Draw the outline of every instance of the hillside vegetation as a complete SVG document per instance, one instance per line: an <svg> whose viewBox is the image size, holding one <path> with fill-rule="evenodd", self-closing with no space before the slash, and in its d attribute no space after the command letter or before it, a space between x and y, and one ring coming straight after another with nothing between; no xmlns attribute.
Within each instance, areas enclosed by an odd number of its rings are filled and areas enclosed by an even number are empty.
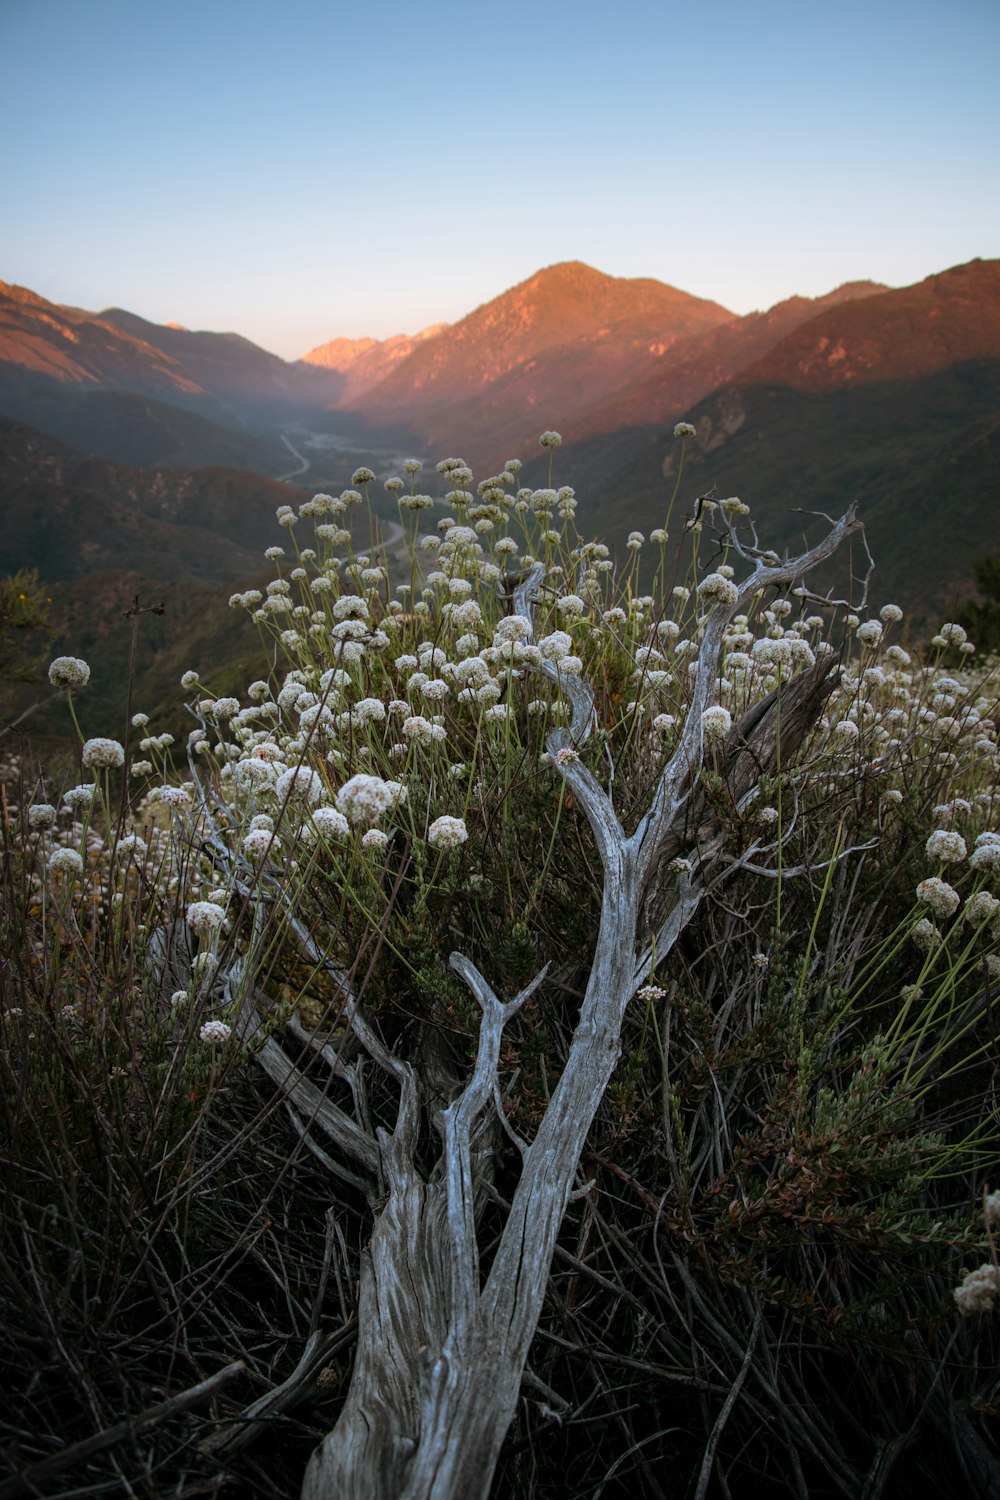
<svg viewBox="0 0 1000 1500"><path fill-rule="evenodd" d="M0 1117L4 1122L0 1364L12 1395L2 1415L11 1494L107 1490L380 1500L432 1492L442 1500L733 1494L779 1498L988 1494L1000 1483L996 1436L1000 1191L995 1012L1000 993L1000 682L953 621L916 657L902 612L870 573L858 513L810 517L795 556L770 551L766 521L736 499L701 508L682 557L660 533L593 539L547 432L544 485L527 485L518 463L479 483L459 458L426 477L410 462L387 488L409 546L399 568L373 553L375 474L360 468L349 491L279 505L266 584L237 592L230 615L260 652L229 692L218 691L211 643L178 684L191 732L173 735L142 697L115 736L94 736L89 707L104 666L61 654L48 671L66 711L61 773L37 771L28 753L6 763L0 983ZM850 593L824 599L821 569L851 549Z"/></svg>

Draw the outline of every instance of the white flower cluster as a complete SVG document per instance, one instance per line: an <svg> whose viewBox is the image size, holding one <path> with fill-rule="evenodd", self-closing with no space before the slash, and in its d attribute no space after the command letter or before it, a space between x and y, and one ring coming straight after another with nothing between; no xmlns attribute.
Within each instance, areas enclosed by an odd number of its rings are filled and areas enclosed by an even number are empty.
<svg viewBox="0 0 1000 1500"><path fill-rule="evenodd" d="M959 834L950 830L938 829L927 839L926 852L928 858L941 863L962 861L966 858L967 850L964 838Z"/></svg>
<svg viewBox="0 0 1000 1500"><path fill-rule="evenodd" d="M951 917L958 908L960 901L959 893L948 883L937 877L931 877L920 882L916 889L918 900L929 907L934 915L940 920L945 920Z"/></svg>
<svg viewBox="0 0 1000 1500"><path fill-rule="evenodd" d="M336 807L353 827L365 827L373 825L393 806L400 790L398 784L387 782L379 777L359 772L352 777L340 788L336 798Z"/></svg>
<svg viewBox="0 0 1000 1500"><path fill-rule="evenodd" d="M49 682L54 686L79 687L85 686L90 679L91 669L85 661L76 657L60 656L51 661L48 671Z"/></svg>
<svg viewBox="0 0 1000 1500"><path fill-rule="evenodd" d="M212 938L221 928L225 919L225 910L218 904L211 901L200 901L189 904L186 911L186 921L199 938Z"/></svg>
<svg viewBox="0 0 1000 1500"><path fill-rule="evenodd" d="M137 864L141 864L148 852L146 842L137 834L133 832L119 838L115 847L116 857L124 863L133 858Z"/></svg>
<svg viewBox="0 0 1000 1500"><path fill-rule="evenodd" d="M199 1031L199 1038L204 1042L216 1045L221 1045L228 1041L231 1035L231 1028L225 1023L216 1019L204 1022Z"/></svg>
<svg viewBox="0 0 1000 1500"><path fill-rule="evenodd" d="M443 850L454 849L468 840L468 830L463 819L443 814L432 822L428 831L428 841L432 847Z"/></svg>
<svg viewBox="0 0 1000 1500"><path fill-rule="evenodd" d="M975 1270L966 1273L961 1284L952 1293L959 1312L966 1316L992 1311L1000 1296L1000 1273L992 1263L986 1263Z"/></svg>
<svg viewBox="0 0 1000 1500"><path fill-rule="evenodd" d="M124 763L124 748L118 741L104 737L95 737L85 742L81 754L82 765L86 769L96 770L120 768Z"/></svg>
<svg viewBox="0 0 1000 1500"><path fill-rule="evenodd" d="M723 706L713 706L704 711L701 722L706 739L712 742L718 742L726 738L732 728L732 718L730 712Z"/></svg>
<svg viewBox="0 0 1000 1500"><path fill-rule="evenodd" d="M698 594L703 603L709 605L721 605L726 608L735 608L739 596L737 586L719 572L706 575L698 586Z"/></svg>
<svg viewBox="0 0 1000 1500"><path fill-rule="evenodd" d="M82 874L84 867L83 858L77 850L69 848L58 848L49 856L48 867L51 872L73 876Z"/></svg>

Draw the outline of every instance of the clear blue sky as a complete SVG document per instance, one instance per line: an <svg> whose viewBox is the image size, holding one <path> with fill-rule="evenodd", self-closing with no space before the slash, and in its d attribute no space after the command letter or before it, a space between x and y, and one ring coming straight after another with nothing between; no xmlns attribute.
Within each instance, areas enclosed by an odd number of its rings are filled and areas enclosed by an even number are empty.
<svg viewBox="0 0 1000 1500"><path fill-rule="evenodd" d="M26 285L52 300L95 309L118 304L154 320L238 331L289 358L334 335L386 335L456 318L545 265L577 258L617 276L650 275L744 313L796 292L815 295L856 277L902 285L975 256L1000 256L1000 3L996 0L796 0L699 0L536 0L428 0L0 0L0 278Z"/></svg>

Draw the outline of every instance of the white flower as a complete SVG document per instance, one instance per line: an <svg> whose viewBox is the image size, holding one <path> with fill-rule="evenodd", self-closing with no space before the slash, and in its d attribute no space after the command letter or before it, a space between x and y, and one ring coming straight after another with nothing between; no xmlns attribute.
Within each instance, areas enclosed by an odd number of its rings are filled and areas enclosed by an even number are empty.
<svg viewBox="0 0 1000 1500"><path fill-rule="evenodd" d="M702 715L701 723L704 734L709 740L720 740L725 738L729 733L732 727L732 720L730 712L722 706L714 706L706 710Z"/></svg>
<svg viewBox="0 0 1000 1500"><path fill-rule="evenodd" d="M553 431L547 431L542 433L539 439L540 445L547 448L554 448L560 446L562 441L561 435L557 432Z"/></svg>
<svg viewBox="0 0 1000 1500"><path fill-rule="evenodd" d="M380 778L359 772L342 786L336 797L337 807L353 826L373 825L395 801L392 787Z"/></svg>
<svg viewBox="0 0 1000 1500"><path fill-rule="evenodd" d="M29 826L32 830L46 830L54 826L57 818L56 809L50 804L46 803L32 804L27 810L27 814Z"/></svg>
<svg viewBox="0 0 1000 1500"><path fill-rule="evenodd" d="M207 712L217 720L223 720L230 719L238 713L240 708L239 700L233 697L223 697L209 704Z"/></svg>
<svg viewBox="0 0 1000 1500"><path fill-rule="evenodd" d="M228 1041L231 1035L231 1028L224 1022L217 1020L209 1020L202 1025L199 1031L199 1036L202 1041L216 1045L221 1045Z"/></svg>
<svg viewBox="0 0 1000 1500"><path fill-rule="evenodd" d="M186 809L192 805L192 799L190 794L184 787L167 785L152 788L148 795L149 804L159 804L172 809Z"/></svg>
<svg viewBox="0 0 1000 1500"><path fill-rule="evenodd" d="M79 687L85 686L89 680L91 673L89 665L81 659L68 656L59 656L51 662L48 671L49 682L54 686Z"/></svg>
<svg viewBox="0 0 1000 1500"><path fill-rule="evenodd" d="M738 589L731 581L718 572L707 575L702 581L698 588L699 597L707 604L720 604L727 608L731 608L736 605L738 598Z"/></svg>
<svg viewBox="0 0 1000 1500"><path fill-rule="evenodd" d="M432 744L440 737L435 734L435 729L439 727L434 725L422 715L406 717L402 725L402 732L408 739L415 740L422 744Z"/></svg>
<svg viewBox="0 0 1000 1500"><path fill-rule="evenodd" d="M648 984L637 990L637 998L650 1001L662 998L667 993L663 988L655 984Z"/></svg>
<svg viewBox="0 0 1000 1500"><path fill-rule="evenodd" d="M538 646L543 657L550 660L557 661L572 651L572 637L564 631L555 631L539 639Z"/></svg>
<svg viewBox="0 0 1000 1500"><path fill-rule="evenodd" d="M464 820L455 817L444 815L436 819L430 826L428 833L428 841L432 847L442 849L453 849L465 842L469 836Z"/></svg>
<svg viewBox="0 0 1000 1500"><path fill-rule="evenodd" d="M115 740L103 737L97 737L87 741L84 745L81 754L82 764L85 769L101 769L120 768L124 763L124 750L121 744Z"/></svg>
<svg viewBox="0 0 1000 1500"><path fill-rule="evenodd" d="M953 1296L960 1313L967 1316L977 1313L991 1311L997 1298L1000 1294L1000 1274L992 1263L986 1263L974 1271L967 1272L960 1286L954 1289Z"/></svg>
<svg viewBox="0 0 1000 1500"><path fill-rule="evenodd" d="M88 808L92 805L94 798L94 784L82 784L67 790L63 795L64 802L74 811Z"/></svg>
<svg viewBox="0 0 1000 1500"><path fill-rule="evenodd" d="M198 901L189 905L186 912L187 923L200 938L209 938L215 935L223 925L225 912L221 906L211 901Z"/></svg>
<svg viewBox="0 0 1000 1500"><path fill-rule="evenodd" d="M311 825L320 836L327 839L345 839L349 836L350 828L347 820L342 813L331 807L319 807L312 812Z"/></svg>
<svg viewBox="0 0 1000 1500"><path fill-rule="evenodd" d="M198 982L203 982L207 985L213 980L218 968L218 958L212 953L205 950L196 955L192 963L192 977Z"/></svg>
<svg viewBox="0 0 1000 1500"><path fill-rule="evenodd" d="M988 1227L992 1228L1000 1224L1000 1190L995 1190L987 1195L984 1205L984 1218Z"/></svg>
<svg viewBox="0 0 1000 1500"><path fill-rule="evenodd" d="M966 903L963 913L964 920L975 926L980 926L992 921L1000 910L1000 901L988 892L981 890L970 897Z"/></svg>
<svg viewBox="0 0 1000 1500"><path fill-rule="evenodd" d="M939 828L928 838L925 849L926 854L929 859L941 862L953 862L965 859L967 852L965 840L960 834Z"/></svg>
<svg viewBox="0 0 1000 1500"><path fill-rule="evenodd" d="M977 871L1000 869L1000 843L984 842L978 844L969 858L969 864L971 868Z"/></svg>
<svg viewBox="0 0 1000 1500"><path fill-rule="evenodd" d="M857 629L856 634L858 640L863 646L873 648L878 646L882 638L883 628L880 622L873 620L869 620L860 625Z"/></svg>
<svg viewBox="0 0 1000 1500"><path fill-rule="evenodd" d="M244 852L250 859L257 860L263 859L268 853L275 854L280 850L280 842L271 831L262 827L250 831L244 838L241 845Z"/></svg>
<svg viewBox="0 0 1000 1500"><path fill-rule="evenodd" d="M946 919L952 916L959 906L960 900L958 892L946 882L937 877L931 877L920 882L916 888L916 893L919 901L930 907L934 915L939 919Z"/></svg>
<svg viewBox="0 0 1000 1500"><path fill-rule="evenodd" d="M117 857L126 862L130 857L134 857L136 864L141 863L147 853L147 846L143 839L133 832L120 838L116 845L115 852Z"/></svg>
<svg viewBox="0 0 1000 1500"><path fill-rule="evenodd" d="M381 830L373 828L366 831L362 837L361 842L362 848L369 850L382 850L389 844L389 836Z"/></svg>
<svg viewBox="0 0 1000 1500"><path fill-rule="evenodd" d="M321 800L325 792L324 784L319 774L304 765L284 771L275 782L275 794L280 801L291 801L302 802L313 805Z"/></svg>
<svg viewBox="0 0 1000 1500"><path fill-rule="evenodd" d="M59 848L52 853L48 861L48 867L52 872L70 875L77 875L82 874L84 866L82 857L76 849L64 848Z"/></svg>
<svg viewBox="0 0 1000 1500"><path fill-rule="evenodd" d="M910 935L912 940L917 948L924 952L930 952L940 940L940 934L932 922L927 918L920 918L915 924Z"/></svg>
<svg viewBox="0 0 1000 1500"><path fill-rule="evenodd" d="M563 675L568 676L579 676L583 670L583 663L580 657L573 655L567 655L560 658L556 664L559 672Z"/></svg>
<svg viewBox="0 0 1000 1500"><path fill-rule="evenodd" d="M694 436L696 431L695 427L690 422L678 422L673 429L675 438L685 438Z"/></svg>

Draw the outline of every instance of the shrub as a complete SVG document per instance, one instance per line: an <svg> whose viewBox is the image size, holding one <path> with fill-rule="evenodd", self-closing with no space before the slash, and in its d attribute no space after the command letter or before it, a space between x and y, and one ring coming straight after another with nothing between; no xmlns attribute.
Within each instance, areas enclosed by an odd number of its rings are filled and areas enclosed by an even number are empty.
<svg viewBox="0 0 1000 1500"><path fill-rule="evenodd" d="M802 582L855 524L850 516L794 563L760 551L740 501L701 501L689 527L695 556L679 581L667 532L630 537L624 562L576 532L569 489L518 490L516 463L476 487L461 460L445 461L443 501L394 480L403 541L378 533L366 503L371 483L278 512L287 539L269 589L232 596L260 630L270 665L240 696L217 698L186 673L192 731L183 752L140 722L138 792L119 792L116 752L94 754L63 826L25 786L6 830L3 1013L9 1180L5 1256L19 1271L5 1359L32 1363L24 1403L10 1420L22 1464L59 1464L58 1439L103 1433L104 1458L75 1455L81 1476L123 1471L151 1487L225 1467L257 1493L289 1493L315 1439L332 1429L305 1483L360 1494L374 1471L351 1421L377 1398L389 1435L442 1413L435 1370L482 1371L462 1338L484 1326L481 1298L508 1299L528 1361L511 1437L453 1484L517 1495L656 1492L667 1463L693 1492L858 1493L871 1475L906 1486L906 1448L941 1480L994 1462L973 1413L990 1396L949 1289L982 1242L973 1207L997 1160L993 1010L999 967L996 683L910 659L895 606L855 613ZM181 1403L154 1418L143 1447L113 1431L239 1360L245 1370L200 1397L224 1423L214 1435ZM530 1198L531 1183L575 1132L559 1186ZM560 1108L595 1057L592 1113ZM452 1411L446 1462L490 1448L480 1432L458 1444ZM385 1436L379 1452L397 1475L411 1459ZM501 1392L504 1344L488 1373Z"/></svg>

